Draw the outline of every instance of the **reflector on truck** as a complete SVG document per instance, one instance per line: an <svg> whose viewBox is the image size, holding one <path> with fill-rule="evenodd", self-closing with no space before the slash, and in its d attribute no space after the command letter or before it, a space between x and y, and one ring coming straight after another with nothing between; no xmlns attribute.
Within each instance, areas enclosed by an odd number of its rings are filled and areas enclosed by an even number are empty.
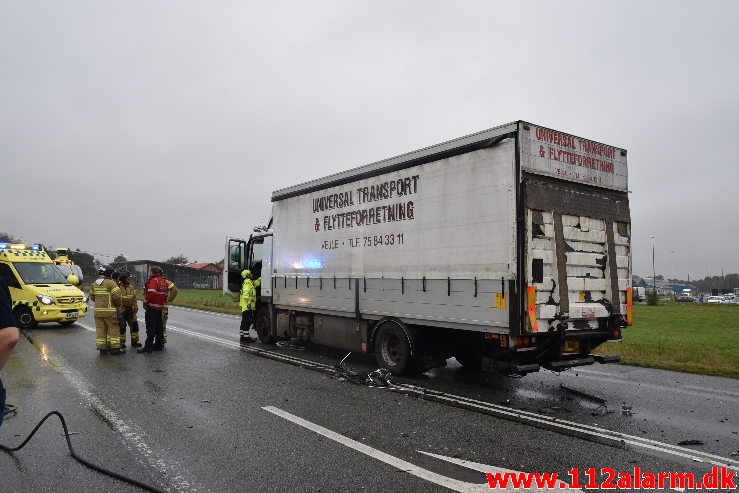
<svg viewBox="0 0 739 493"><path fill-rule="evenodd" d="M533 286L528 286L528 312L530 327L533 332L538 332L538 322L536 316L536 288Z"/></svg>

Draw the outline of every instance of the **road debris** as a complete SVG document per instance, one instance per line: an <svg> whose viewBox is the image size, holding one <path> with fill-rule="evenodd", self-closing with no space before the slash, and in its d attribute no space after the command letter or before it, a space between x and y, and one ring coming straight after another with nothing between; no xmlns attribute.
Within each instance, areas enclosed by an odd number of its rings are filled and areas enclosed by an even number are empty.
<svg viewBox="0 0 739 493"><path fill-rule="evenodd" d="M603 411L602 414L611 414L614 412L608 409L606 400L600 397L577 390L566 386L560 383L560 389L564 391L592 401L598 403L599 405L591 414L594 416L600 415L599 411L602 407Z"/></svg>
<svg viewBox="0 0 739 493"><path fill-rule="evenodd" d="M301 344L290 341L279 341L274 344L277 346L284 349L288 349L304 351L305 350L305 346Z"/></svg>
<svg viewBox="0 0 739 493"><path fill-rule="evenodd" d="M705 444L702 440L688 439L690 440L685 440L678 442L678 445L682 446L689 445L703 445Z"/></svg>
<svg viewBox="0 0 739 493"><path fill-rule="evenodd" d="M334 377L340 381L348 381L357 385L366 385L374 387L388 387L392 385L390 379L391 373L387 370L382 368L371 371L356 371L347 366L345 362L351 354L350 351L335 367L336 373Z"/></svg>

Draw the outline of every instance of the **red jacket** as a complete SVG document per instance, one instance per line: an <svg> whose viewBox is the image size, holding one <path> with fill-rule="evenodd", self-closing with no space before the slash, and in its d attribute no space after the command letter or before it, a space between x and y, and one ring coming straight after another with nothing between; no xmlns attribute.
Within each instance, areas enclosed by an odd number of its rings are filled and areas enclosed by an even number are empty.
<svg viewBox="0 0 739 493"><path fill-rule="evenodd" d="M161 310L166 304L168 293L168 282L160 275L150 278L146 285L145 299L143 305L145 309Z"/></svg>

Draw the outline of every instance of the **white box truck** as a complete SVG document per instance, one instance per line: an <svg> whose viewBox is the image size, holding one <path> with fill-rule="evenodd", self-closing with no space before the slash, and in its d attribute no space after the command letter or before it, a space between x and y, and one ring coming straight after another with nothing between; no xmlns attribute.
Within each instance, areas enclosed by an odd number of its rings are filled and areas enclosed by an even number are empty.
<svg viewBox="0 0 739 493"><path fill-rule="evenodd" d="M273 192L271 221L266 231L253 234L247 239L227 238L223 292L239 296L242 269L249 268L262 278L255 327L262 343L288 338L354 351L375 352L378 364L396 374L419 372L445 364L453 355L462 365L519 376L545 368L557 371L577 366L618 361L619 356L595 356L591 352L605 341L620 341L622 328L631 324L632 310L630 226L626 150L521 121L516 122Z"/></svg>

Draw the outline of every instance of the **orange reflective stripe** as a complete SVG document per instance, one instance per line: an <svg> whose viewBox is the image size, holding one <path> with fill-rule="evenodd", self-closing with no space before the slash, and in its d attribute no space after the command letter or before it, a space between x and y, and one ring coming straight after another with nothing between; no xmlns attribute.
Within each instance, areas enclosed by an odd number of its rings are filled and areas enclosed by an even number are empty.
<svg viewBox="0 0 739 493"><path fill-rule="evenodd" d="M536 316L536 288L533 286L528 286L528 314L531 327L532 332L538 332L538 322Z"/></svg>
<svg viewBox="0 0 739 493"><path fill-rule="evenodd" d="M627 325L632 327L633 319L633 288L629 287L626 291L626 306L627 310L626 317Z"/></svg>

